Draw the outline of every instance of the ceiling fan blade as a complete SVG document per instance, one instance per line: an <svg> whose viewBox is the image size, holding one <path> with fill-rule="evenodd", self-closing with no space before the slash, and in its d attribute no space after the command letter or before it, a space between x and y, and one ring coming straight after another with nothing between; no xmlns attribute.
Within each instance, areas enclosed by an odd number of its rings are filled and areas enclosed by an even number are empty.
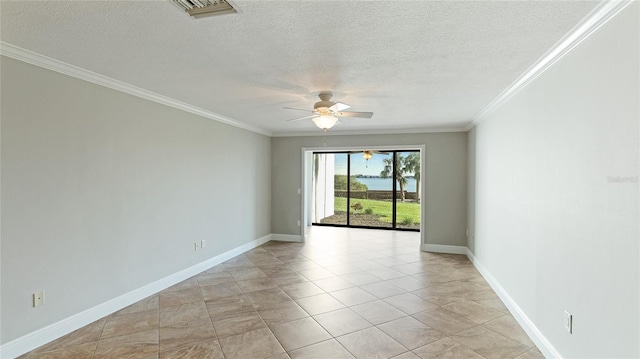
<svg viewBox="0 0 640 359"><path fill-rule="evenodd" d="M294 110L308 112L314 112L306 109L300 109L287 107L283 107L283 109Z"/></svg>
<svg viewBox="0 0 640 359"><path fill-rule="evenodd" d="M290 122L302 120L312 118L318 117L318 115L316 114L313 115L305 116L304 117L296 118L288 120L286 121L289 122Z"/></svg>
<svg viewBox="0 0 640 359"><path fill-rule="evenodd" d="M366 118L370 118L374 115L373 114L372 112L357 112L349 111L345 111L343 112L336 112L335 115L341 117L351 117Z"/></svg>
<svg viewBox="0 0 640 359"><path fill-rule="evenodd" d="M342 103L336 103L330 107L329 110L335 112L339 112L346 109L351 107L352 106Z"/></svg>

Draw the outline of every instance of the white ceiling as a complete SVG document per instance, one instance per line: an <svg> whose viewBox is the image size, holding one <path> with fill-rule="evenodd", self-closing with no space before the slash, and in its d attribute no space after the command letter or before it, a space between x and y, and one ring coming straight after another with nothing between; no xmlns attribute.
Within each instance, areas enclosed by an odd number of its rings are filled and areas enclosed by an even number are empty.
<svg viewBox="0 0 640 359"><path fill-rule="evenodd" d="M153 1L1 1L1 41L8 43L186 103L277 135L320 131L311 121L285 122L305 113L282 109L283 106L311 109L319 91L330 90L335 94L333 100L351 104L353 111L374 111L372 120L346 118L330 132L429 131L465 128L475 116L568 32L597 5L595 1L232 1L242 13L193 20L167 0Z"/></svg>

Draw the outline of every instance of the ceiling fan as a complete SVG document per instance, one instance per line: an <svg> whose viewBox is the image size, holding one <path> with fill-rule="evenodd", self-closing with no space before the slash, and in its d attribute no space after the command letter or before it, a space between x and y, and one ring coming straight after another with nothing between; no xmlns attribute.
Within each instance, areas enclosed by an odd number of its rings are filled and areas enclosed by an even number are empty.
<svg viewBox="0 0 640 359"><path fill-rule="evenodd" d="M368 162L373 156L373 154L376 154L389 155L389 152L374 150L365 150L361 151L350 151L349 154L358 154L362 153L363 157L367 163L366 167L368 168Z"/></svg>
<svg viewBox="0 0 640 359"><path fill-rule="evenodd" d="M295 110L308 112L312 112L312 115L292 119L287 122L303 120L311 118L315 125L326 132L330 128L334 126L338 121L338 117L347 117L370 118L373 116L373 112L365 112L343 111L351 106L343 103L338 103L330 101L332 93L327 91L325 92L320 92L319 97L321 101L314 103L314 111L285 107L282 108L286 109Z"/></svg>

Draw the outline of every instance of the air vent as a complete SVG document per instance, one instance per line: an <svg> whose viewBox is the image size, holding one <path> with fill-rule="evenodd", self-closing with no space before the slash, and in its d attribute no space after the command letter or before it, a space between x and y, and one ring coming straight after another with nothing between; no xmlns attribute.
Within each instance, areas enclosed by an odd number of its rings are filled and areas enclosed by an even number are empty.
<svg viewBox="0 0 640 359"><path fill-rule="evenodd" d="M176 4L187 12L191 16L195 18L232 13L237 13L236 9L225 0L171 0Z"/></svg>

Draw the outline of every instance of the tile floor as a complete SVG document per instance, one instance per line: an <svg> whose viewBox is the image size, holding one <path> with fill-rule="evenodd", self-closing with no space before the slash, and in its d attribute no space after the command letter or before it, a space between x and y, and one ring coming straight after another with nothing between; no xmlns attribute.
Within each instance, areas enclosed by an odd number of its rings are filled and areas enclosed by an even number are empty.
<svg viewBox="0 0 640 359"><path fill-rule="evenodd" d="M208 270L26 354L22 358L223 358L230 359L273 358L367 358L512 358L544 358L465 256L419 252L419 233L316 227L306 244L270 242Z"/></svg>

